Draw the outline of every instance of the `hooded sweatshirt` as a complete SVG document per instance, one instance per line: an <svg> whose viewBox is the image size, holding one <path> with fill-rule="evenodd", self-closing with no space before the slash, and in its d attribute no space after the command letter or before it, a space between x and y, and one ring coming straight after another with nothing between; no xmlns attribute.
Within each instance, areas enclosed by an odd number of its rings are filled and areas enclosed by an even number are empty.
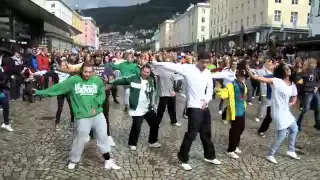
<svg viewBox="0 0 320 180"><path fill-rule="evenodd" d="M91 76L88 80L84 80L80 75L76 75L71 77L60 83L54 85L46 90L36 91L36 95L43 96L56 96L68 93L70 93L70 97L72 109L74 115L76 120L92 117L102 112L102 105L106 97L104 84L101 78L97 76ZM97 111L94 115L93 110Z"/></svg>
<svg viewBox="0 0 320 180"><path fill-rule="evenodd" d="M140 73L138 66L133 62L125 61L119 64L113 64L112 67L114 70L118 70L120 71L122 76L127 77L133 75L139 75Z"/></svg>

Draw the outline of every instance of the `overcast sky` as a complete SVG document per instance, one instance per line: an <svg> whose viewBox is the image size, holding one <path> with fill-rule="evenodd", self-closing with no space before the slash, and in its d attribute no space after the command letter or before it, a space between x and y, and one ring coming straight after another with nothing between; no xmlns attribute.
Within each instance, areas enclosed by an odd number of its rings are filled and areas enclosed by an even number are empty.
<svg viewBox="0 0 320 180"><path fill-rule="evenodd" d="M98 7L115 6L127 6L135 4L142 3L149 1L150 0L63 0L66 2L72 7L74 8L77 4L80 9L96 8Z"/></svg>

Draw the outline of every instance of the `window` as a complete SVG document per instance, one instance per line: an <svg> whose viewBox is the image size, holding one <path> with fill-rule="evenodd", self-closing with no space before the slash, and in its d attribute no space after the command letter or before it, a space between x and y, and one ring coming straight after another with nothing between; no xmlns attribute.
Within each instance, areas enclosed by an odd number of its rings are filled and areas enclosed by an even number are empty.
<svg viewBox="0 0 320 180"><path fill-rule="evenodd" d="M201 31L204 32L205 32L205 26L201 26Z"/></svg>
<svg viewBox="0 0 320 180"><path fill-rule="evenodd" d="M250 0L248 0L248 10L250 10Z"/></svg>
<svg viewBox="0 0 320 180"><path fill-rule="evenodd" d="M249 27L249 17L247 17L247 27Z"/></svg>
<svg viewBox="0 0 320 180"><path fill-rule="evenodd" d="M242 13L244 13L244 4L242 4L241 7Z"/></svg>
<svg viewBox="0 0 320 180"><path fill-rule="evenodd" d="M274 21L281 21L281 11L277 10L275 10L274 13Z"/></svg>
<svg viewBox="0 0 320 180"><path fill-rule="evenodd" d="M221 25L220 30L221 34L223 31L223 27Z"/></svg>
<svg viewBox="0 0 320 180"><path fill-rule="evenodd" d="M312 0L309 0L309 4L311 7L312 1Z"/></svg>
<svg viewBox="0 0 320 180"><path fill-rule="evenodd" d="M219 23L219 19L221 18L217 17L217 25Z"/></svg>
<svg viewBox="0 0 320 180"><path fill-rule="evenodd" d="M308 13L307 22L308 23L309 23L310 17L310 13Z"/></svg>
<svg viewBox="0 0 320 180"><path fill-rule="evenodd" d="M85 34L85 38L87 38L87 34Z"/></svg>
<svg viewBox="0 0 320 180"><path fill-rule="evenodd" d="M205 17L202 17L202 23L205 23Z"/></svg>
<svg viewBox="0 0 320 180"><path fill-rule="evenodd" d="M239 22L235 21L235 31L239 30L238 29L238 23Z"/></svg>
<svg viewBox="0 0 320 180"><path fill-rule="evenodd" d="M263 12L260 12L260 19L262 24L264 24L264 19Z"/></svg>
<svg viewBox="0 0 320 180"><path fill-rule="evenodd" d="M231 10L232 13L232 17L234 14L234 9L232 9L232 12Z"/></svg>
<svg viewBox="0 0 320 180"><path fill-rule="evenodd" d="M241 26L243 26L243 19L241 19Z"/></svg>
<svg viewBox="0 0 320 180"><path fill-rule="evenodd" d="M217 12L221 11L220 10L220 7L218 3Z"/></svg>
<svg viewBox="0 0 320 180"><path fill-rule="evenodd" d="M214 17L213 21L213 25L215 25L215 21L216 22Z"/></svg>
<svg viewBox="0 0 320 180"><path fill-rule="evenodd" d="M256 23L256 14L253 15L252 24L255 25Z"/></svg>
<svg viewBox="0 0 320 180"><path fill-rule="evenodd" d="M50 12L54 15L55 15L55 12Z"/></svg>
<svg viewBox="0 0 320 180"><path fill-rule="evenodd" d="M204 15L206 13L206 9L203 8L202 11Z"/></svg>
<svg viewBox="0 0 320 180"><path fill-rule="evenodd" d="M275 3L281 3L281 0L275 0Z"/></svg>
<svg viewBox="0 0 320 180"><path fill-rule="evenodd" d="M213 36L215 36L215 29L213 29Z"/></svg>
<svg viewBox="0 0 320 180"><path fill-rule="evenodd" d="M253 0L254 8L258 7L257 6L257 4L256 0Z"/></svg>
<svg viewBox="0 0 320 180"><path fill-rule="evenodd" d="M298 4L298 0L292 0L292 4Z"/></svg>
<svg viewBox="0 0 320 180"><path fill-rule="evenodd" d="M225 25L224 30L225 33L227 33L227 25Z"/></svg>
<svg viewBox="0 0 320 180"><path fill-rule="evenodd" d="M226 11L225 16L225 20L227 20L228 13Z"/></svg>
<svg viewBox="0 0 320 180"><path fill-rule="evenodd" d="M51 6L51 8L55 8L55 3L52 3Z"/></svg>
<svg viewBox="0 0 320 180"><path fill-rule="evenodd" d="M233 23L231 21L230 26L231 32L233 29Z"/></svg>
<svg viewBox="0 0 320 180"><path fill-rule="evenodd" d="M291 12L291 15L290 22L293 23L295 19L297 22L298 16L298 12Z"/></svg>
<svg viewBox="0 0 320 180"><path fill-rule="evenodd" d="M238 7L236 7L236 14L238 11Z"/></svg>
<svg viewBox="0 0 320 180"><path fill-rule="evenodd" d="M220 22L223 22L223 15L222 13Z"/></svg>

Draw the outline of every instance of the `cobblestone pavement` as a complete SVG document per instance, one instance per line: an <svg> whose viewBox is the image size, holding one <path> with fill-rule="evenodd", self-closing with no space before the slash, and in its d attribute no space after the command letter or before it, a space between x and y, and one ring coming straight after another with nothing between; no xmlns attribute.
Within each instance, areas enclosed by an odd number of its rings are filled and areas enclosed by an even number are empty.
<svg viewBox="0 0 320 180"><path fill-rule="evenodd" d="M211 105L213 137L212 138L216 146L217 156L224 164L218 166L204 163L202 147L199 136L193 144L190 155L190 160L193 170L188 172L179 169L176 155L185 132L187 123L181 116L184 103L183 98L179 97L177 101L178 116L183 127L170 127L167 114L161 125L159 138L163 146L159 149L149 149L147 141L148 132L147 123L144 123L136 152L131 152L126 145L131 124L131 119L122 112L123 106L111 103L111 111L112 133L117 146L112 149L112 156L122 169L118 171L103 170L104 162L94 141L90 141L85 149L82 160L75 170L67 170L66 165L74 133L68 127L69 121L67 103L65 105L63 130L55 131L53 121L56 108L56 98L50 98L31 104L24 102L12 102L12 115L14 132L7 132L0 129L0 179L16 180L21 179L66 179L70 180L109 179L161 179L165 180L176 179L180 180L185 179L222 179L267 179L286 180L319 179L320 175L320 132L313 129L313 122L312 113L309 113L303 125L303 132L299 134L297 141L297 153L302 156L300 161L293 160L285 156L285 144L277 155L278 164L274 165L264 159L273 134L271 128L267 133L265 139L257 136L256 131L260 123L255 122L253 118L256 112L256 105L248 107L246 129L242 137L241 146L243 153L238 160L229 159L225 154L228 140L228 124L221 123L220 117L217 113L218 100L214 100Z"/></svg>

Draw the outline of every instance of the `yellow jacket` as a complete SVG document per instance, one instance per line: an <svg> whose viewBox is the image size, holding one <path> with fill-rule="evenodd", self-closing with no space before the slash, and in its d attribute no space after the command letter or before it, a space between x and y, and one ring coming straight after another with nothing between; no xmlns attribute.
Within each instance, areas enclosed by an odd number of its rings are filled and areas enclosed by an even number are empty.
<svg viewBox="0 0 320 180"><path fill-rule="evenodd" d="M226 114L226 120L235 120L236 114L235 104L235 100L234 95L235 97L234 87L233 83L228 83L225 88L216 88L216 95L217 95L222 99L227 99L228 101L227 105L228 103ZM245 84L245 97L247 94L247 88ZM246 109L246 107L247 105L245 100L244 105Z"/></svg>

